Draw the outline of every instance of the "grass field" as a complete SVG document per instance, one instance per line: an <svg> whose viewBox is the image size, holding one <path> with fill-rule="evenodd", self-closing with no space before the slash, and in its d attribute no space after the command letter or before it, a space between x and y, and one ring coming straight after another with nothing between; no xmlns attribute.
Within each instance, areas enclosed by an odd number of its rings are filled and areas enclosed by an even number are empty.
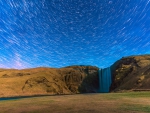
<svg viewBox="0 0 150 113"><path fill-rule="evenodd" d="M70 95L50 96L46 96L27 98L23 98L12 100L1 100L0 103L0 113L149 113L150 111L150 92L130 92L126 93L119 93L95 94L84 94Z"/></svg>

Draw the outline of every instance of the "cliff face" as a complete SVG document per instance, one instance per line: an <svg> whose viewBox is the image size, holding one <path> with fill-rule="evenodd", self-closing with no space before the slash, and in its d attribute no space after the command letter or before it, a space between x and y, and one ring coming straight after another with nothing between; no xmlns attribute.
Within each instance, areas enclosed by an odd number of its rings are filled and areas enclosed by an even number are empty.
<svg viewBox="0 0 150 113"><path fill-rule="evenodd" d="M89 66L71 66L64 68L60 69L60 74L62 75L63 79L63 80L66 84L70 91L74 93L85 93L98 92L99 85L98 76L98 69L97 67Z"/></svg>
<svg viewBox="0 0 150 113"><path fill-rule="evenodd" d="M129 90L136 89L150 89L150 55L142 55L140 56L132 56L123 58L117 61L112 67L112 75L113 79L111 87L111 91Z"/></svg>
<svg viewBox="0 0 150 113"><path fill-rule="evenodd" d="M18 96L29 95L48 94L68 94L85 93L98 92L99 85L98 76L98 69L97 67L89 66L68 66L70 67L61 68L55 69L57 68L37 68L20 70L6 69L0 69L0 93L0 97L11 96Z"/></svg>

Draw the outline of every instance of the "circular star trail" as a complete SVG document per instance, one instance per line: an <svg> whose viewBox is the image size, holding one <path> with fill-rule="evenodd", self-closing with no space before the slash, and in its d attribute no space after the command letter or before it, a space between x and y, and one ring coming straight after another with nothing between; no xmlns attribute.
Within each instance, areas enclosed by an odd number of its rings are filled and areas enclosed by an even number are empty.
<svg viewBox="0 0 150 113"><path fill-rule="evenodd" d="M62 67L70 65L90 65L97 66L103 68L107 67L111 65L117 60L124 56L146 54L150 54L150 0L83 0L0 0L0 68L15 68L20 69L25 68L40 67L44 66L49 67Z"/></svg>

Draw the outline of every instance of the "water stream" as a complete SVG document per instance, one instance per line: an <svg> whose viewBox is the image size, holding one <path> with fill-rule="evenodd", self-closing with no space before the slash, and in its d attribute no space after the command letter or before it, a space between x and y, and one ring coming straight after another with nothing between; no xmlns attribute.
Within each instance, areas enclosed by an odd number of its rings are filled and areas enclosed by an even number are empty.
<svg viewBox="0 0 150 113"><path fill-rule="evenodd" d="M110 87L112 82L111 70L109 66L108 68L100 69L99 70L99 88L100 86L99 91L101 93L108 93L110 91Z"/></svg>

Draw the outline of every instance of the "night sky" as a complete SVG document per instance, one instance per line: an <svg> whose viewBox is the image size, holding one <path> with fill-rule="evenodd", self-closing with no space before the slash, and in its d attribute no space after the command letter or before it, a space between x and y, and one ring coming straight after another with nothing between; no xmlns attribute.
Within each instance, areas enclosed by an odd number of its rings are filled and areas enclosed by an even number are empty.
<svg viewBox="0 0 150 113"><path fill-rule="evenodd" d="M90 65L97 66L101 68L107 67L111 65L117 60L125 56L145 54L150 54L150 0L0 0L0 68L13 68L20 69L24 68L43 67L63 67L71 65Z"/></svg>

